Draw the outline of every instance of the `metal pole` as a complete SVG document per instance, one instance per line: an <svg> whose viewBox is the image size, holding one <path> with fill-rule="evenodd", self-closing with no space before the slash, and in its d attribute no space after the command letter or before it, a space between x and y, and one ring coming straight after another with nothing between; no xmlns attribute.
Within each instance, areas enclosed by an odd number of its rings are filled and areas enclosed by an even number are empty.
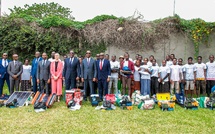
<svg viewBox="0 0 215 134"><path fill-rule="evenodd" d="M175 16L175 0L174 0L173 11L173 16Z"/></svg>
<svg viewBox="0 0 215 134"><path fill-rule="evenodd" d="M0 1L0 18L1 16L1 0Z"/></svg>

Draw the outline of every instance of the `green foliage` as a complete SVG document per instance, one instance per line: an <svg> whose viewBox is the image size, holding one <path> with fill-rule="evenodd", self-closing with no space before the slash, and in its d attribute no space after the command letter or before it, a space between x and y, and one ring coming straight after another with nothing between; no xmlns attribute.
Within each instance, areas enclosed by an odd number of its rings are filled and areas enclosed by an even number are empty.
<svg viewBox="0 0 215 134"><path fill-rule="evenodd" d="M57 3L51 2L52 3L47 3L37 4L37 3L30 5L24 5L24 8L18 7L15 6L13 9L8 9L12 12L11 13L10 15L15 16L19 15L17 16L21 17L27 15L33 17L33 18L42 19L45 17L52 16L59 16L63 18L73 19L75 18L71 16L72 11L68 8L63 7Z"/></svg>

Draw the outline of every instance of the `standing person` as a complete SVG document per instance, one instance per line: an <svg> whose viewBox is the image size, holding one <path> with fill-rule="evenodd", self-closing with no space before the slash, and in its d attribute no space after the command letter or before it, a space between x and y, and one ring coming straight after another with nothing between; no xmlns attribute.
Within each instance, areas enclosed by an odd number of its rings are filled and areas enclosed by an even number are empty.
<svg viewBox="0 0 215 134"><path fill-rule="evenodd" d="M122 92L123 90L122 94L125 95L126 93L126 85L128 89L128 95L131 95L131 75L133 75L134 70L134 66L133 61L129 60L129 55L130 54L126 53L125 52L124 57L125 60L121 62L120 67L120 72L122 73L121 77L122 75ZM128 70L130 73L127 73Z"/></svg>
<svg viewBox="0 0 215 134"><path fill-rule="evenodd" d="M84 87L85 93L84 100L87 101L87 94L88 84L89 86L90 91L90 95L93 94L94 94L94 87L93 82L97 81L96 80L97 74L96 61L92 58L91 57L91 51L88 50L86 53L86 58L83 60L81 68L81 78L83 83L84 81Z"/></svg>
<svg viewBox="0 0 215 134"><path fill-rule="evenodd" d="M74 57L74 53L71 49L70 54L70 58L65 59L64 63L65 63L63 71L63 77L65 80L66 90L69 90L74 88L78 86L76 86L76 81L80 80L79 79L80 73L80 63L78 58L76 57Z"/></svg>
<svg viewBox="0 0 215 134"><path fill-rule="evenodd" d="M98 92L98 81L94 81L93 83L94 87L94 93L97 94ZM96 54L96 58L95 61L98 61L100 58L99 54Z"/></svg>
<svg viewBox="0 0 215 134"><path fill-rule="evenodd" d="M195 75L196 71L196 68L194 64L193 63L193 58L191 57L188 58L188 62L185 66L184 64L184 71L183 69L184 75L184 77L186 82L185 93L185 97L187 98L189 88L191 92L191 98L193 97L194 85L195 81L196 77L195 79L196 73Z"/></svg>
<svg viewBox="0 0 215 134"><path fill-rule="evenodd" d="M105 59L109 60L109 54L106 54L105 57Z"/></svg>
<svg viewBox="0 0 215 134"><path fill-rule="evenodd" d="M139 71L141 62L140 60L136 60L136 62L134 68L134 86L135 90L139 90L140 92L140 75Z"/></svg>
<svg viewBox="0 0 215 134"><path fill-rule="evenodd" d="M196 84L196 88L197 98L200 94L200 89L204 90L203 91L203 93L206 97L206 68L207 70L206 64L202 63L202 57L200 56L197 57L198 62L194 64L196 68L195 78L196 78L195 80Z"/></svg>
<svg viewBox="0 0 215 134"><path fill-rule="evenodd" d="M9 93L10 91L10 84L9 75L7 71L8 65L10 61L10 60L7 59L8 55L7 53L3 53L2 58L0 61L0 96L2 96L4 84L6 80L6 82L8 87Z"/></svg>
<svg viewBox="0 0 215 134"><path fill-rule="evenodd" d="M104 53L100 53L100 59L101 60L97 61L97 78L98 82L99 94L100 99L103 100L103 95L106 96L104 95L108 94L108 82L110 81L111 69L109 60L105 59L104 58Z"/></svg>
<svg viewBox="0 0 215 134"><path fill-rule="evenodd" d="M150 95L151 85L151 71L152 71L150 67L149 66L148 64L147 66L148 59L146 58L145 57L143 65L140 66L139 72L141 75L141 94L144 95Z"/></svg>
<svg viewBox="0 0 215 134"><path fill-rule="evenodd" d="M57 53L55 53L55 61L51 62L50 68L51 78L51 82L52 94L54 94L54 92L57 96L57 101L60 102L60 97L62 94L62 80L63 64L61 60L60 62L60 55Z"/></svg>
<svg viewBox="0 0 215 134"><path fill-rule="evenodd" d="M55 52L54 50L51 54L51 57L47 60L51 62L55 61Z"/></svg>
<svg viewBox="0 0 215 134"><path fill-rule="evenodd" d="M183 74L181 77L181 80L179 84L180 90L180 94L181 92L184 96L184 92L185 82ZM182 72L184 70L183 61L183 59L181 58L178 59L178 64L181 68Z"/></svg>
<svg viewBox="0 0 215 134"><path fill-rule="evenodd" d="M147 63L148 66L151 67L154 59L154 56L152 55L150 55L149 60ZM157 62L155 65L158 66Z"/></svg>
<svg viewBox="0 0 215 134"><path fill-rule="evenodd" d="M171 54L170 57L172 61L175 57L175 54Z"/></svg>
<svg viewBox="0 0 215 134"><path fill-rule="evenodd" d="M35 58L33 59L32 64L31 76L33 84L33 92L36 93L38 89L37 82L37 76L36 78L37 72L38 62L42 60L42 58L40 56L40 52L36 52L35 54Z"/></svg>
<svg viewBox="0 0 215 134"><path fill-rule="evenodd" d="M177 60L175 57L173 60L173 65L170 66L170 94L173 95L175 93L179 93L179 83L181 82L182 76L182 71L180 66L178 65L177 64Z"/></svg>
<svg viewBox="0 0 215 134"><path fill-rule="evenodd" d="M173 65L173 60L172 60L170 55L166 55L166 66L171 67L169 66Z"/></svg>
<svg viewBox="0 0 215 134"><path fill-rule="evenodd" d="M120 91L121 93L122 85L122 75L123 75L121 71L117 74L120 74L118 75L119 77L118 84L118 88ZM124 60L124 56L121 55L119 58L119 60L120 66Z"/></svg>
<svg viewBox="0 0 215 134"><path fill-rule="evenodd" d="M108 92L110 95L111 91L112 83L114 83L115 93L116 94L118 94L118 76L119 78L118 73L120 68L120 64L117 60L116 62L116 57L114 54L111 58L110 64L111 70L110 82L109 83Z"/></svg>
<svg viewBox="0 0 215 134"><path fill-rule="evenodd" d="M151 78L151 95L155 95L158 91L159 87L158 76L159 70L159 66L156 65L156 59L153 59L152 62L151 71L152 69Z"/></svg>
<svg viewBox="0 0 215 134"><path fill-rule="evenodd" d="M51 82L50 78L51 80L50 75L50 66L51 62L46 59L48 58L46 53L43 53L42 56L42 62L41 60L38 64L37 75L37 83L40 84L40 91L43 93L49 94L50 82Z"/></svg>
<svg viewBox="0 0 215 134"><path fill-rule="evenodd" d="M135 64L139 57L139 54L136 54L135 59L133 62Z"/></svg>
<svg viewBox="0 0 215 134"><path fill-rule="evenodd" d="M158 73L160 85L160 91L158 92L163 93L170 93L169 82L170 69L167 65L166 67L166 60L164 60L163 59L162 64L159 69L159 75Z"/></svg>
<svg viewBox="0 0 215 134"><path fill-rule="evenodd" d="M17 92L18 90L19 92L19 86L21 75L23 71L23 67L21 62L19 61L18 60L18 56L17 54L13 54L13 61L9 62L8 66L7 71L9 75L10 83L10 94L11 96L14 91L14 85Z"/></svg>
<svg viewBox="0 0 215 134"><path fill-rule="evenodd" d="M32 66L30 65L29 64L29 60L27 59L25 59L23 67L23 71L21 77L21 91L26 91L30 89L31 89L31 70Z"/></svg>
<svg viewBox="0 0 215 134"><path fill-rule="evenodd" d="M207 93L208 98L210 96L212 87L215 85L215 68L214 55L210 55L209 58L209 62L206 63L207 69L206 77L207 83L207 92L206 90Z"/></svg>

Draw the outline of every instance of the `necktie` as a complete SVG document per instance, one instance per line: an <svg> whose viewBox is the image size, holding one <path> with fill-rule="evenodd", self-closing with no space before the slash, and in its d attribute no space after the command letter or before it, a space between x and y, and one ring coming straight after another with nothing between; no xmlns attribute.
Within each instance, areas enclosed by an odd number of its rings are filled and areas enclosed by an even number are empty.
<svg viewBox="0 0 215 134"><path fill-rule="evenodd" d="M43 66L45 66L45 59L43 62Z"/></svg>
<svg viewBox="0 0 215 134"><path fill-rule="evenodd" d="M71 65L73 62L72 57L70 60Z"/></svg>
<svg viewBox="0 0 215 134"><path fill-rule="evenodd" d="M102 70L102 60L100 60L100 70Z"/></svg>

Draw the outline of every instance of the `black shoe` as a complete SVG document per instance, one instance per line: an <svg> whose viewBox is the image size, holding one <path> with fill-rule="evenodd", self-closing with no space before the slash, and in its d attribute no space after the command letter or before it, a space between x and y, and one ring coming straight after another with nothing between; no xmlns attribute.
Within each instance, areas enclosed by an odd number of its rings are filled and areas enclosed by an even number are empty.
<svg viewBox="0 0 215 134"><path fill-rule="evenodd" d="M87 98L84 98L84 101L87 101Z"/></svg>

